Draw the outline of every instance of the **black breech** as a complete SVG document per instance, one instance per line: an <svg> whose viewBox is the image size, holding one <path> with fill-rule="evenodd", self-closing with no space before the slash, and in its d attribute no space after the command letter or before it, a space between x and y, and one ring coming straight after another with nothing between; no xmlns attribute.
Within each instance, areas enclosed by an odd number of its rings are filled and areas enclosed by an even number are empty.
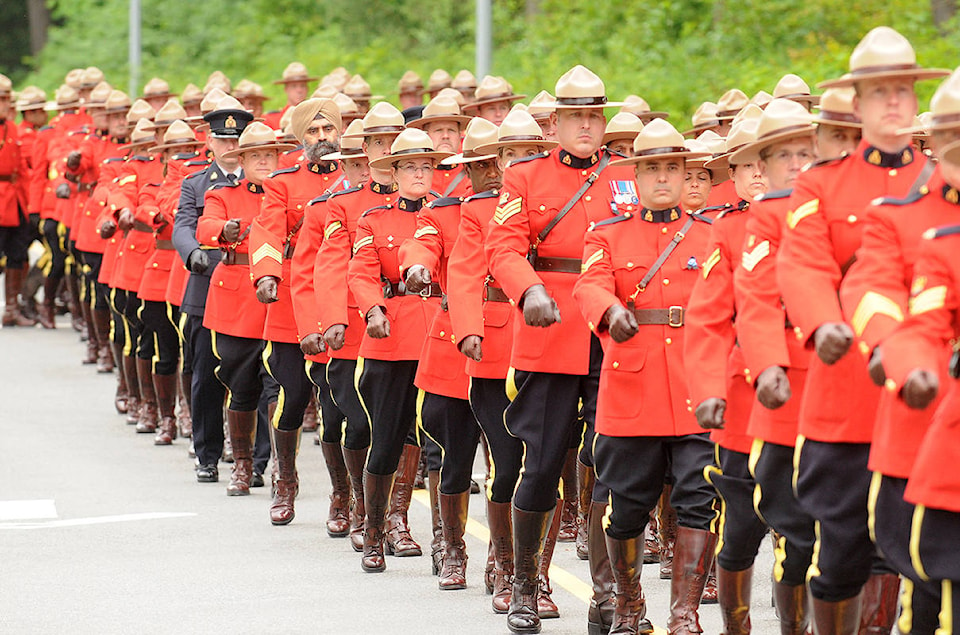
<svg viewBox="0 0 960 635"><path fill-rule="evenodd" d="M373 474L382 475L393 474L396 470L405 444L417 444L415 435L417 390L414 383L417 367L417 360L389 361L360 358L357 363L357 392L370 420L371 440L366 469Z"/></svg>
<svg viewBox="0 0 960 635"><path fill-rule="evenodd" d="M711 466L706 472L708 479L716 490L721 502L719 521L716 529L719 536L719 546L717 556L717 564L728 571L743 571L752 566L768 528L756 514L753 503L755 484L749 470L749 454L717 447L718 466Z"/></svg>
<svg viewBox="0 0 960 635"><path fill-rule="evenodd" d="M229 401L228 407L232 410L246 412L257 410L262 390L261 372L263 344L263 340L228 335L211 331L212 349L219 362L215 370L216 376L228 391Z"/></svg>
<svg viewBox="0 0 960 635"><path fill-rule="evenodd" d="M280 385L277 407L272 424L279 430L298 430L302 425L303 417L313 392L313 387L306 373L304 356L298 344L277 342L267 342L264 352L264 365L267 371Z"/></svg>
<svg viewBox="0 0 960 635"><path fill-rule="evenodd" d="M171 375L177 372L179 366L180 340L176 329L168 316L169 305L165 302L153 301L142 301L139 314L143 327L138 355L142 359L153 359L153 373L161 375ZM144 351L149 347L149 355Z"/></svg>
<svg viewBox="0 0 960 635"><path fill-rule="evenodd" d="M419 419L421 428L440 446L442 460L440 472L440 492L444 494L457 494L469 490L472 473L472 468L479 438L480 430L468 400L454 398L421 391L420 396Z"/></svg>
<svg viewBox="0 0 960 635"><path fill-rule="evenodd" d="M503 413L510 402L506 394L506 381L501 379L470 378L470 403L472 410L487 441L489 455L491 480L488 486L490 500L499 503L511 502L519 476L523 452L522 442L508 433L503 421Z"/></svg>
<svg viewBox="0 0 960 635"><path fill-rule="evenodd" d="M326 376L330 389L330 393L336 405L346 418L346 426L343 441L344 448L352 449L363 449L370 446L370 425L358 395L355 383L355 377L357 364L356 360L350 360L333 358L328 362Z"/></svg>

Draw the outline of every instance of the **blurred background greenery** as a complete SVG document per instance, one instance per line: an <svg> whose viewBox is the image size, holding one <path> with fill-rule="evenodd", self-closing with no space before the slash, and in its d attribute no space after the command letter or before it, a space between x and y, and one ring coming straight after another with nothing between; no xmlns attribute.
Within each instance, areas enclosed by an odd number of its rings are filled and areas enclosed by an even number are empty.
<svg viewBox="0 0 960 635"><path fill-rule="evenodd" d="M654 2L539 0L495 0L493 10L494 50L491 71L508 79L516 91L533 95L543 88L552 92L556 79L573 64L582 63L603 77L612 100L633 93L643 96L655 110L668 110L675 120L686 121L702 100L715 100L728 88L737 87L750 95L761 89L771 92L782 74L795 71L811 84L844 73L852 46L872 27L887 23L912 40L922 65L953 68L960 64L960 21L955 0L661 0ZM340 65L365 77L376 93L396 101L396 82L406 69L413 69L425 79L438 67L454 74L461 68L473 69L475 5L461 0L397 0L341 2L332 0L142 0L142 84L153 75L165 78L177 92L190 81L202 87L212 69L222 69L235 83L245 77L261 84L274 99L267 106L283 106L281 88L270 84L291 60L300 60L317 77ZM97 65L117 88L127 89L128 0L4 0L0 5L0 71L9 75L18 87L33 82L52 94L70 68ZM919 90L923 110L937 83L927 81Z"/></svg>

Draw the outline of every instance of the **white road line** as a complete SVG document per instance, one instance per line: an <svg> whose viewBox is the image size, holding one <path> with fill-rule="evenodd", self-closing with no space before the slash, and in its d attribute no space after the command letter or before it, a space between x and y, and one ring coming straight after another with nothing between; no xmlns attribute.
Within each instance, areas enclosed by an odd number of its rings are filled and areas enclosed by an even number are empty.
<svg viewBox="0 0 960 635"><path fill-rule="evenodd" d="M190 517L198 515L194 513L167 512L157 512L153 513L144 513L106 516L48 521L42 522L16 522L0 523L0 530L46 529L52 528L82 526L135 521Z"/></svg>
<svg viewBox="0 0 960 635"><path fill-rule="evenodd" d="M24 500L0 501L0 521L40 520L43 519L56 519L58 516L55 505L54 500L50 499L41 499L39 500Z"/></svg>

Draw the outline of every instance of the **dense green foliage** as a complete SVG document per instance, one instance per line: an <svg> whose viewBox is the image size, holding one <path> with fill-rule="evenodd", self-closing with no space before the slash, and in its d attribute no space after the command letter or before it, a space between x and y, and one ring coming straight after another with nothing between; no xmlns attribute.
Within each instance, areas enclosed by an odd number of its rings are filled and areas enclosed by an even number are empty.
<svg viewBox="0 0 960 635"><path fill-rule="evenodd" d="M654 107L685 118L705 99L716 100L725 89L736 86L751 95L761 88L770 92L783 72L796 72L812 84L844 72L851 49L869 28L883 23L895 27L913 42L921 64L953 68L960 62L960 33L956 19L936 29L928 0L737 0L661 0L657 2L571 2L567 0L497 0L494 4L494 72L509 78L517 91L532 95L544 87L552 92L556 78L575 63L583 63L604 77L611 98L640 93ZM365 76L376 93L395 99L396 80L410 67L426 78L434 68L445 67L451 74L474 65L474 3L461 0L343 2L331 0L208 0L190 3L143 0L143 62L141 85L154 74L166 78L176 90L190 81L202 86L209 72L218 67L235 81L248 76L278 98L282 92L270 83L290 60L300 60L319 76L340 64ZM49 41L28 79L51 91L72 66L99 65L119 88L127 87L127 0L50 0L54 19L62 24L51 29ZM922 108L935 86L921 87Z"/></svg>

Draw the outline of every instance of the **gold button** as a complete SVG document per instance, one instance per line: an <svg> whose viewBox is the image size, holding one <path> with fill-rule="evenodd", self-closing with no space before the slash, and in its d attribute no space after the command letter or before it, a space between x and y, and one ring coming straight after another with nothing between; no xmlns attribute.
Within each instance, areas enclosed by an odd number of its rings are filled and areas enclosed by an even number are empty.
<svg viewBox="0 0 960 635"><path fill-rule="evenodd" d="M896 169L891 169L888 174L892 177L896 176L898 172L897 171Z"/></svg>
<svg viewBox="0 0 960 635"><path fill-rule="evenodd" d="M445 333L442 329L439 334L440 334L441 337L444 337L445 335Z"/></svg>
<svg viewBox="0 0 960 635"><path fill-rule="evenodd" d="M691 400L689 398L685 400L686 404L689 405L691 404Z"/></svg>
<svg viewBox="0 0 960 635"><path fill-rule="evenodd" d="M588 202L592 200L590 195L586 195L584 198L584 200Z"/></svg>
<svg viewBox="0 0 960 635"><path fill-rule="evenodd" d="M214 236L210 239L214 242L217 242L218 240L218 236Z"/></svg>
<svg viewBox="0 0 960 635"><path fill-rule="evenodd" d="M155 268L159 267L158 266L158 263L154 262L156 263L152 263L152 267Z"/></svg>
<svg viewBox="0 0 960 635"><path fill-rule="evenodd" d="M663 285L665 285L665 286L670 284L670 280L668 279L664 279L663 281Z"/></svg>
<svg viewBox="0 0 960 635"><path fill-rule="evenodd" d="M869 345L865 342L861 341L859 344L859 349L861 353L865 355L869 354L870 350Z"/></svg>
<svg viewBox="0 0 960 635"><path fill-rule="evenodd" d="M665 339L665 343L668 345L672 344L672 338L668 337Z"/></svg>
<svg viewBox="0 0 960 635"><path fill-rule="evenodd" d="M387 203L391 202L391 198L389 196L384 198Z"/></svg>
<svg viewBox="0 0 960 635"><path fill-rule="evenodd" d="M584 177L585 176L587 175L587 172L587 171L585 170L581 171L581 173Z"/></svg>
<svg viewBox="0 0 960 635"><path fill-rule="evenodd" d="M620 365L618 361L614 361L616 362L613 362L612 367L615 369L619 368L619 364Z"/></svg>
<svg viewBox="0 0 960 635"><path fill-rule="evenodd" d="M890 378L885 380L884 385L886 389L892 392L896 392L897 386L896 381Z"/></svg>
<svg viewBox="0 0 960 635"><path fill-rule="evenodd" d="M748 376L752 373L751 372L749 368L744 368L744 374Z"/></svg>
<svg viewBox="0 0 960 635"><path fill-rule="evenodd" d="M692 407L688 406L687 409L688 412L693 412L693 411Z"/></svg>
<svg viewBox="0 0 960 635"><path fill-rule="evenodd" d="M847 218L848 223L852 224L856 223L858 219L856 215L850 214Z"/></svg>
<svg viewBox="0 0 960 635"><path fill-rule="evenodd" d="M451 342L455 343L456 341L455 335L451 334Z"/></svg>
<svg viewBox="0 0 960 635"><path fill-rule="evenodd" d="M627 207L626 205L626 210L628 211L632 211L632 206L628 205Z"/></svg>
<svg viewBox="0 0 960 635"><path fill-rule="evenodd" d="M297 207L298 210L302 209L302 204L298 204Z"/></svg>
<svg viewBox="0 0 960 635"><path fill-rule="evenodd" d="M798 340L803 340L804 336L802 330L798 327L794 327L794 331L795 335Z"/></svg>
<svg viewBox="0 0 960 635"><path fill-rule="evenodd" d="M540 205L539 208L540 211L545 211L546 209L545 205Z"/></svg>
<svg viewBox="0 0 960 635"><path fill-rule="evenodd" d="M632 262L627 262L626 265L629 269L630 268L634 267L634 263Z"/></svg>
<svg viewBox="0 0 960 635"><path fill-rule="evenodd" d="M668 230L666 227L662 227L661 229L661 233L664 234L665 234L669 231Z"/></svg>
<svg viewBox="0 0 960 635"><path fill-rule="evenodd" d="M223 285L223 281L219 281L218 284L218 285L222 287Z"/></svg>
<svg viewBox="0 0 960 635"><path fill-rule="evenodd" d="M595 326L593 322L588 322L588 327L590 330L594 330L595 328Z"/></svg>

